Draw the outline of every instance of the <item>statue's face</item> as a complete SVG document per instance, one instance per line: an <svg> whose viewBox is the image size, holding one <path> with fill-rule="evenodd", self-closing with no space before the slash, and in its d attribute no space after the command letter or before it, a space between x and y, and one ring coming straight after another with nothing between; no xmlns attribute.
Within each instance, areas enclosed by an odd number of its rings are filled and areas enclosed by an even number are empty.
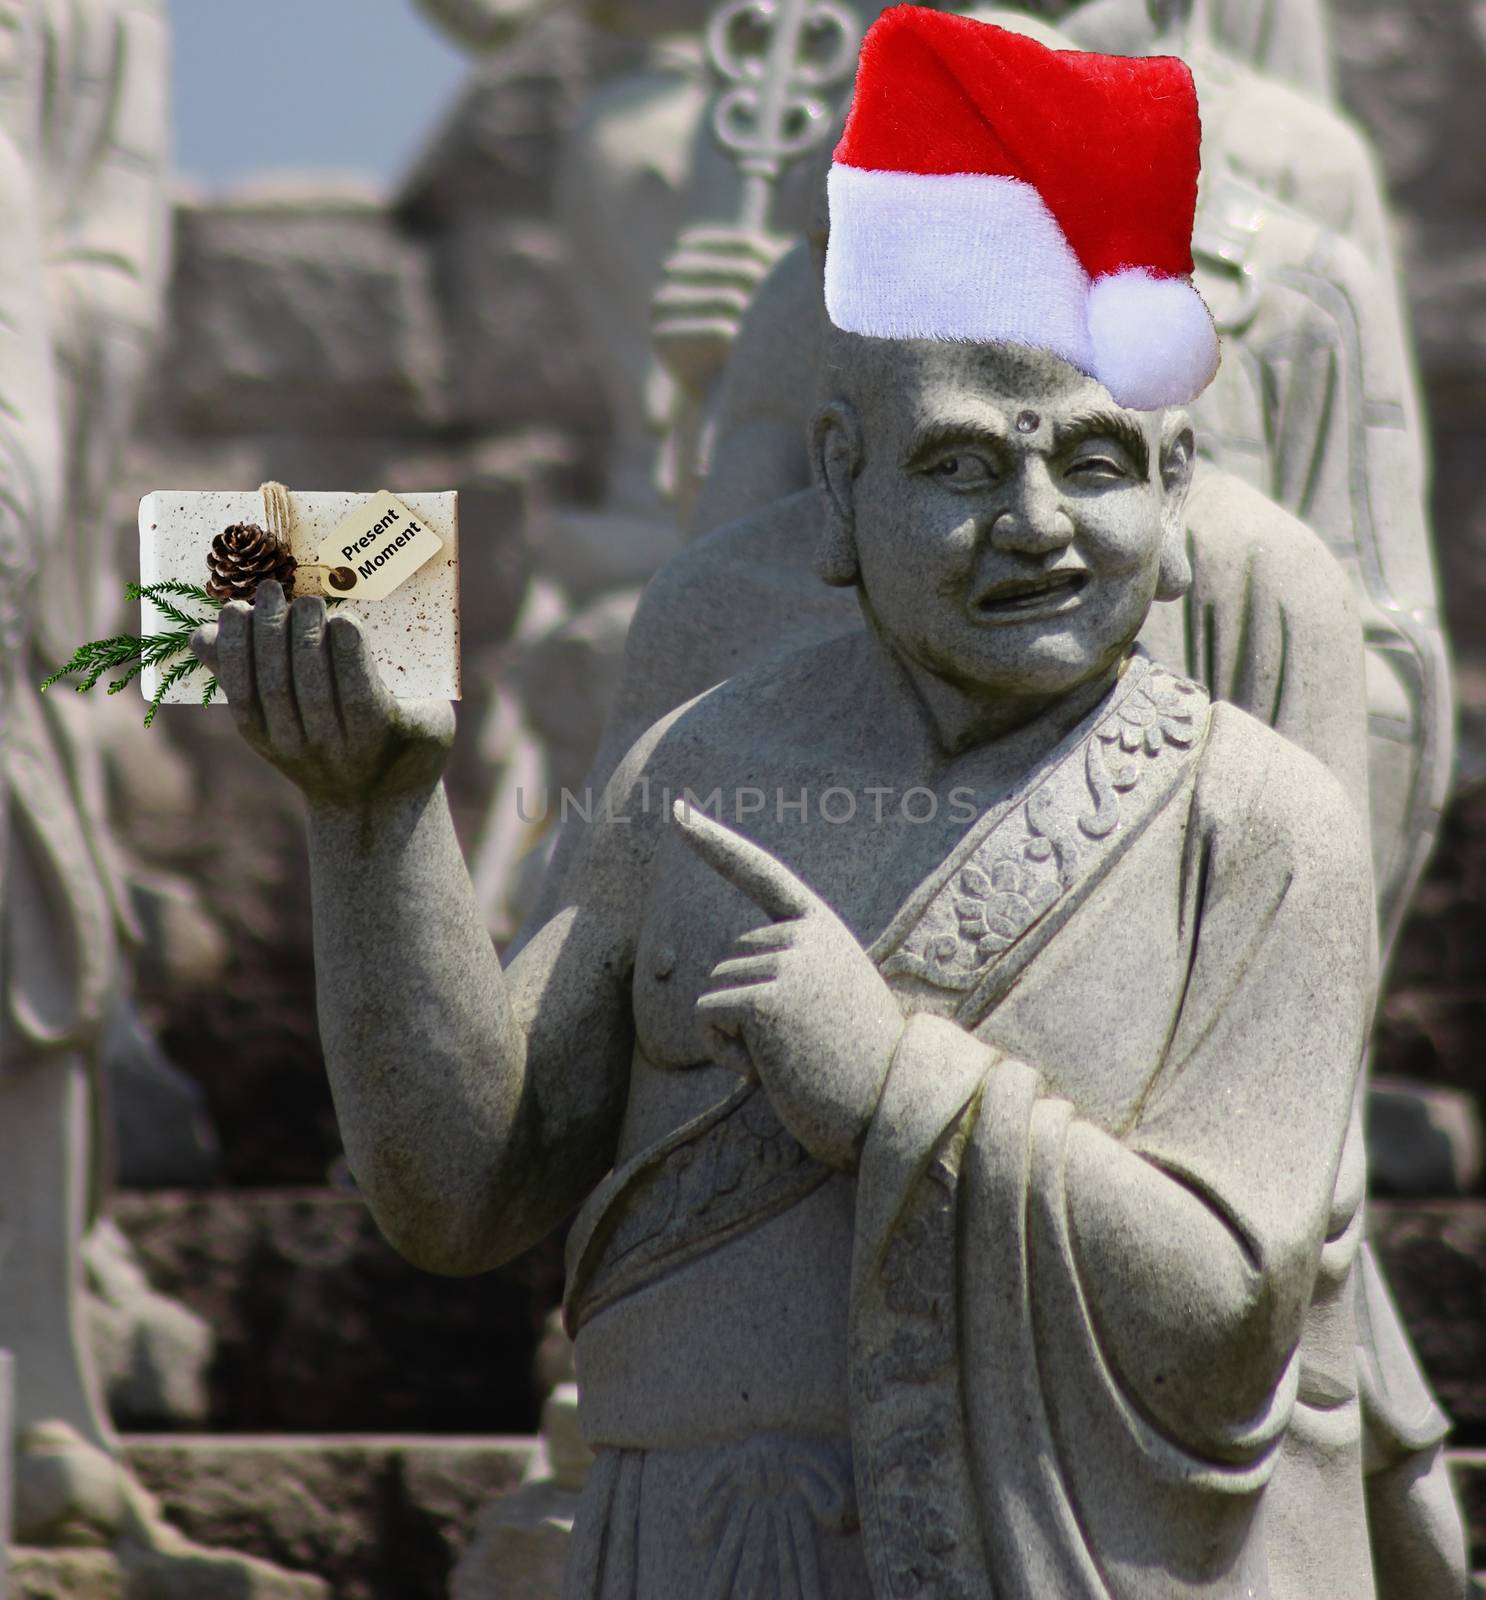
<svg viewBox="0 0 1486 1600"><path fill-rule="evenodd" d="M848 359L848 405L824 423L817 447L821 468L849 501L844 521L865 600L881 635L899 654L959 689L1040 700L1060 696L1110 669L1135 638L1159 589L1177 593L1186 575L1180 510L1190 466L1191 437L1183 419L1120 409L1100 384L1053 356L1016 347L860 339Z"/></svg>

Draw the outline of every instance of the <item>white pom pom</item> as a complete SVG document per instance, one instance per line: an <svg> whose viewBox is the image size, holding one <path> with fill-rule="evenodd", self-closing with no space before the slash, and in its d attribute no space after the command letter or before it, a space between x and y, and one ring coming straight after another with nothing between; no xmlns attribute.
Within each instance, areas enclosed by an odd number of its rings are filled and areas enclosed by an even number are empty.
<svg viewBox="0 0 1486 1600"><path fill-rule="evenodd" d="M1194 401L1215 376L1219 361L1218 339L1210 313L1195 289L1185 279L1159 278L1143 269L1129 269L1097 279L1089 293L1087 315L1094 360L1094 374L1122 407L1147 411Z"/></svg>

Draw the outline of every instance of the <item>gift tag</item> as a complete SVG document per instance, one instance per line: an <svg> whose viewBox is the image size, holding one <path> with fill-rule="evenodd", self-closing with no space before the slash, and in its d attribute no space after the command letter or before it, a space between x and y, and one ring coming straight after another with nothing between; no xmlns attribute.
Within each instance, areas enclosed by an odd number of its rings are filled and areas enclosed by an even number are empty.
<svg viewBox="0 0 1486 1600"><path fill-rule="evenodd" d="M421 522L408 507L389 492L383 490L345 519L319 548L317 563L324 593L349 599L382 600L440 552L444 545L435 530Z"/></svg>
<svg viewBox="0 0 1486 1600"><path fill-rule="evenodd" d="M294 593L345 599L344 609L358 616L373 661L390 691L399 698L459 698L458 496L454 493L333 493L292 490L288 496L288 538L298 564ZM143 497L139 513L141 582L146 586L168 581L203 587L209 578L208 558L214 537L233 524L265 525L268 519L262 492L193 492L165 490ZM198 703L201 689L198 677L189 677L166 692L165 703ZM171 625L148 601L142 603L142 631L152 634ZM145 698L153 696L168 661L142 674ZM341 567L349 567L357 583L340 591L329 580ZM371 565L379 599L358 570L388 550L380 566ZM327 568L320 564L326 547L334 549L334 563ZM420 549L428 552L413 566L408 562ZM350 545L357 565L343 554Z"/></svg>

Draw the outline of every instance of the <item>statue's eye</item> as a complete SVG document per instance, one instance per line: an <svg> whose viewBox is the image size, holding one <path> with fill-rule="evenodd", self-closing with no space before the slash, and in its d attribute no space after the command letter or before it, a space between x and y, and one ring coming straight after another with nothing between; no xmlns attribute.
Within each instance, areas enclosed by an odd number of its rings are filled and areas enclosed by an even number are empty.
<svg viewBox="0 0 1486 1600"><path fill-rule="evenodd" d="M995 475L990 465L980 457L968 454L951 454L939 458L929 469L929 475L956 487L966 487L985 484L991 481Z"/></svg>
<svg viewBox="0 0 1486 1600"><path fill-rule="evenodd" d="M1070 463L1069 471L1071 475L1088 479L1122 478L1128 475L1128 470L1118 456L1111 453L1100 452L1083 454Z"/></svg>

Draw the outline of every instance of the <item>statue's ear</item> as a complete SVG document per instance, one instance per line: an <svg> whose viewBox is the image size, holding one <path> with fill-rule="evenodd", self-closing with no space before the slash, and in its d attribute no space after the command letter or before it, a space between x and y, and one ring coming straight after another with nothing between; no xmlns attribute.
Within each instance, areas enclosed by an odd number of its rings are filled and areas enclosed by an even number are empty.
<svg viewBox="0 0 1486 1600"><path fill-rule="evenodd" d="M811 426L811 466L823 513L823 527L816 559L817 571L826 584L846 588L856 583L859 575L856 545L854 508L855 480L862 464L861 429L852 406L839 400L828 403L817 412Z"/></svg>
<svg viewBox="0 0 1486 1600"><path fill-rule="evenodd" d="M1163 424L1160 452L1160 472L1163 492L1162 515L1162 545L1156 595L1157 600L1175 600L1185 594L1191 585L1192 574L1188 551L1185 509L1195 463L1195 440L1190 420L1183 412L1173 412Z"/></svg>

